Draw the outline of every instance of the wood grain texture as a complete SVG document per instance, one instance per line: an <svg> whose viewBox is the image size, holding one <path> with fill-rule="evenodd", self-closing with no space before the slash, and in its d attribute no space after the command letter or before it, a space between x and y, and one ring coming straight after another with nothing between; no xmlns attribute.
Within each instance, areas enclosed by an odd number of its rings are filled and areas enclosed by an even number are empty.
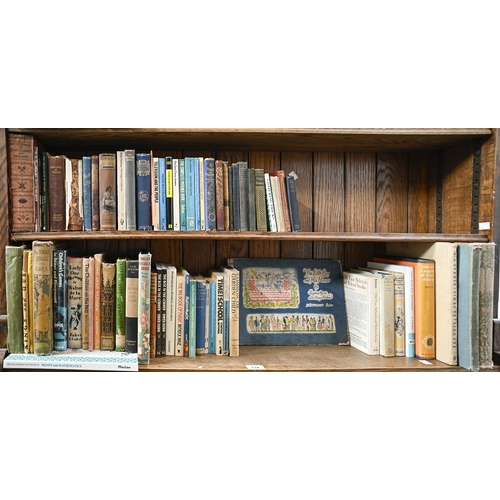
<svg viewBox="0 0 500 500"><path fill-rule="evenodd" d="M6 305L5 274L5 246L9 244L9 225L8 180L7 157L7 149L5 129L1 128L0 131L0 314L6 314Z"/></svg>
<svg viewBox="0 0 500 500"><path fill-rule="evenodd" d="M495 174L497 167L497 151L498 129L494 129L492 137L485 142L481 148L481 171L479 209L479 222L490 222L490 230L479 230L479 233L488 235L491 242L493 239L493 226L495 207Z"/></svg>

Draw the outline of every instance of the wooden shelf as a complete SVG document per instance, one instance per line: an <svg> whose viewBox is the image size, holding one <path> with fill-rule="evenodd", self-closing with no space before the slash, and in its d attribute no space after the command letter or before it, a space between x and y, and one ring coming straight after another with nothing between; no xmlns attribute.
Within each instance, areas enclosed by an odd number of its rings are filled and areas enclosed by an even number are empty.
<svg viewBox="0 0 500 500"><path fill-rule="evenodd" d="M451 366L436 360L429 361L430 365L414 358L398 357L387 358L380 356L369 356L350 346L240 346L240 356L235 357L207 355L189 358L171 356L151 360L149 365L139 365L139 371L215 371L219 372L252 371L311 371L324 372L337 371L341 372L374 371L466 371L460 367ZM253 366L263 366L265 370L250 368Z"/></svg>
<svg viewBox="0 0 500 500"><path fill-rule="evenodd" d="M487 139L493 133L489 128L449 129L328 129L273 129L269 128L245 129L227 129L221 128L209 129L189 128L161 129L156 128L122 129L96 128L92 129L68 128L52 129L48 128L14 128L7 131L35 135L51 154L60 154L66 151L84 151L88 153L102 152L109 149L143 148L148 151L152 148L162 150L185 150L286 151L394 152L399 151L428 151L445 148L474 139Z"/></svg>
<svg viewBox="0 0 500 500"><path fill-rule="evenodd" d="M113 240L126 238L132 240L234 240L310 241L365 242L434 242L439 241L462 242L488 242L488 236L484 234L454 234L432 233L383 233L327 232L248 232L226 231L84 231L64 232L14 233L10 237L15 242L39 240L47 241L66 240Z"/></svg>

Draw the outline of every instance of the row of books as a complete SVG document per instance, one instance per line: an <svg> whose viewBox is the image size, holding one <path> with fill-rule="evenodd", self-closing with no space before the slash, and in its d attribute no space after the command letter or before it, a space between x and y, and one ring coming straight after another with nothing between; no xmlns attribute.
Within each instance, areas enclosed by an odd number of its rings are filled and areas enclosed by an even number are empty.
<svg viewBox="0 0 500 500"><path fill-rule="evenodd" d="M11 225L12 232L126 230L203 230L266 231L301 231L296 189L296 175L292 172L287 176L282 169L267 174L262 168L249 168L246 160L230 164L225 160L203 157L189 157L179 158L154 156L154 152L137 152L133 149L72 158L62 155L50 155L34 136L10 133L8 143L10 187Z"/></svg>
<svg viewBox="0 0 500 500"><path fill-rule="evenodd" d="M239 356L239 325L238 321L239 273L236 269L227 267L212 271L208 277L190 274L186 269L163 263L152 263L151 253L140 252L137 259L118 258L113 262L107 262L104 253L83 257L70 255L69 251L49 241L33 241L31 249L23 245L6 247L6 278L8 325L8 349L10 353L44 355L71 350L106 351L137 353L139 364L149 364L150 359L169 355L191 357L207 354Z"/></svg>
<svg viewBox="0 0 500 500"><path fill-rule="evenodd" d="M387 257L374 257L363 267L343 271L346 308L350 345L370 355L418 357L422 361L436 359L450 365L457 365L473 371L492 367L493 292L495 248L494 243L414 242L387 242Z"/></svg>

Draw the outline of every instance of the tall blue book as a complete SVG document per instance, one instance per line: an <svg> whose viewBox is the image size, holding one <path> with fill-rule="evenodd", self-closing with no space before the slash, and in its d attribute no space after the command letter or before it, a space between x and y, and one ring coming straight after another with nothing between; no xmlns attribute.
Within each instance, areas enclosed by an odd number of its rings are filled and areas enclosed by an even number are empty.
<svg viewBox="0 0 500 500"><path fill-rule="evenodd" d="M151 192L151 158L150 153L136 153L136 214L137 230L152 230L152 215Z"/></svg>
<svg viewBox="0 0 500 500"><path fill-rule="evenodd" d="M62 248L55 248L53 252L53 299L54 303L53 312L53 319L54 351L64 351L68 349L68 303L67 280L67 250Z"/></svg>
<svg viewBox="0 0 500 500"><path fill-rule="evenodd" d="M206 180L205 178L206 194L205 199L206 207L205 211L206 217L206 230L217 230L216 226L217 222L216 217L216 197L215 174L215 158L204 158L205 172Z"/></svg>
<svg viewBox="0 0 500 500"><path fill-rule="evenodd" d="M186 201L186 197L185 158L180 158L179 161L179 206L180 230L187 230L187 224Z"/></svg>
<svg viewBox="0 0 500 500"><path fill-rule="evenodd" d="M194 157L185 157L185 174L186 196L186 220L187 230L191 231L196 229L196 224L195 201L195 178Z"/></svg>
<svg viewBox="0 0 500 500"><path fill-rule="evenodd" d="M215 354L216 350L215 348L216 340L217 314L217 281L211 278L207 278L209 289L208 295L209 301L209 354Z"/></svg>
<svg viewBox="0 0 500 500"><path fill-rule="evenodd" d="M207 318L207 283L204 277L196 274L195 279L197 289L196 296L196 355L205 355L205 349Z"/></svg>
<svg viewBox="0 0 500 500"><path fill-rule="evenodd" d="M201 230L201 201L200 190L201 180L199 162L200 164L200 157L194 157L193 159L194 169L193 167L194 181L194 203L195 225L195 230Z"/></svg>
<svg viewBox="0 0 500 500"><path fill-rule="evenodd" d="M84 231L92 231L92 165L90 156L83 156L82 159L83 181L83 199L84 221Z"/></svg>
<svg viewBox="0 0 500 500"><path fill-rule="evenodd" d="M270 259L234 258L228 260L228 265L237 269L240 273L239 337L241 345L331 345L348 344L349 340L346 314L342 271L340 261L332 259Z"/></svg>
<svg viewBox="0 0 500 500"><path fill-rule="evenodd" d="M158 166L159 188L159 217L160 215L159 228L161 230L167 230L167 208L166 185L166 157L158 157Z"/></svg>

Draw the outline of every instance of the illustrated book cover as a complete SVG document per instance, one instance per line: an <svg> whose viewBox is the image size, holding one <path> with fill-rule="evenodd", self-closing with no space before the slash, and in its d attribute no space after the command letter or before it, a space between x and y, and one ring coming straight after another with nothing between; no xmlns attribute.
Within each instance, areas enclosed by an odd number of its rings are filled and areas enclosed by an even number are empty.
<svg viewBox="0 0 500 500"><path fill-rule="evenodd" d="M228 260L228 266L238 269L240 276L240 327L239 331L240 345L348 345L349 341L347 326L342 269L339 261L331 259L267 259L233 258Z"/></svg>

